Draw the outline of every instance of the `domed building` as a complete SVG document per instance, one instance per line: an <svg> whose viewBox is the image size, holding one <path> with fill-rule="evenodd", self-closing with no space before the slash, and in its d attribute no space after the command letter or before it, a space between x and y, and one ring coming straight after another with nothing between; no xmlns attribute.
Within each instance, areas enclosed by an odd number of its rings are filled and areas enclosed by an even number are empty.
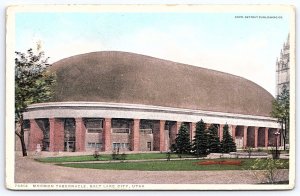
<svg viewBox="0 0 300 196"><path fill-rule="evenodd" d="M29 121L28 138L28 151L35 151L39 149L52 152L61 151L73 151L80 152L100 150L111 152L114 148L126 151L168 151L174 142L180 126L184 123L190 131L190 137L193 138L195 134L195 124L202 119L208 124L213 124L218 127L221 140L223 127L227 123L231 134L240 149L249 145L256 148L274 146L276 141L274 134L280 127L276 120L270 117L273 97L266 90L254 83L241 77L212 70L132 53L111 51L104 51L73 56L59 61L53 64L50 71L56 73L57 79L57 84L54 90L54 96L50 102L30 105L23 118Z"/></svg>

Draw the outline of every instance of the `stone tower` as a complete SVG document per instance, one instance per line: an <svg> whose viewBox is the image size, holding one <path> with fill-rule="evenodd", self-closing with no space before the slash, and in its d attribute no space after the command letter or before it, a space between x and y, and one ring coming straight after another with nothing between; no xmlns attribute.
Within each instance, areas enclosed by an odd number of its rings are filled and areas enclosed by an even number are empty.
<svg viewBox="0 0 300 196"><path fill-rule="evenodd" d="M288 89L289 89L290 77L290 51L289 34L287 40L283 45L283 47L281 50L279 60L277 57L276 64L276 95L278 95L281 93L284 86Z"/></svg>

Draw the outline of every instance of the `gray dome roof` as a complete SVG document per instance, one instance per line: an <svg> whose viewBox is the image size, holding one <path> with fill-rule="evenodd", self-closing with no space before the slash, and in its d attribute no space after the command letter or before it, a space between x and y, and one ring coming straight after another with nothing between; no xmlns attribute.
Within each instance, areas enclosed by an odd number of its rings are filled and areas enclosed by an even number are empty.
<svg viewBox="0 0 300 196"><path fill-rule="evenodd" d="M221 72L160 59L138 54L123 52L107 51L83 54L74 56L58 61L52 65L51 70L57 73L57 85L55 88L55 95L51 101L63 102L70 101L112 102L153 105L171 107L233 113L264 116L270 116L273 98L271 94L261 87L254 83L241 77Z"/></svg>

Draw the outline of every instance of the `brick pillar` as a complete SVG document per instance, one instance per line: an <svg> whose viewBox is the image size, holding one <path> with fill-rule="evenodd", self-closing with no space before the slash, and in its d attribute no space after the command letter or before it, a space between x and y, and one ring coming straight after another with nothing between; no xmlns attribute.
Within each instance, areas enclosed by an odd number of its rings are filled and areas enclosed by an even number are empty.
<svg viewBox="0 0 300 196"><path fill-rule="evenodd" d="M223 129L225 125L224 124L220 124L219 131L219 136L221 142L223 138Z"/></svg>
<svg viewBox="0 0 300 196"><path fill-rule="evenodd" d="M159 123L159 140L160 148L159 146L160 151L164 151L166 150L165 147L165 120L160 120Z"/></svg>
<svg viewBox="0 0 300 196"><path fill-rule="evenodd" d="M234 142L235 142L236 134L236 128L237 126L236 125L232 125L232 137Z"/></svg>
<svg viewBox="0 0 300 196"><path fill-rule="evenodd" d="M35 151L37 150L37 146L38 144L42 145L42 141L44 137L43 135L43 131L41 129L38 125L35 119L30 119L30 130L29 141L28 150L31 151Z"/></svg>
<svg viewBox="0 0 300 196"><path fill-rule="evenodd" d="M102 134L103 142L103 151L111 151L112 146L111 141L111 118L105 118L103 122L104 123L103 126L103 136Z"/></svg>
<svg viewBox="0 0 300 196"><path fill-rule="evenodd" d="M84 152L85 150L85 135L86 131L83 119L81 118L75 118L75 123L76 121L75 125L76 129L75 131L76 139L75 138L76 142L76 147L75 145L76 152Z"/></svg>
<svg viewBox="0 0 300 196"><path fill-rule="evenodd" d="M244 126L243 140L243 147L247 147L247 130L248 126Z"/></svg>
<svg viewBox="0 0 300 196"><path fill-rule="evenodd" d="M192 122L190 124L190 137L191 143L193 140L195 135L196 129L196 123Z"/></svg>
<svg viewBox="0 0 300 196"><path fill-rule="evenodd" d="M171 144L174 144L175 142L175 140L179 131L180 127L182 122L174 122L176 123L172 125L171 132Z"/></svg>
<svg viewBox="0 0 300 196"><path fill-rule="evenodd" d="M54 152L55 150L56 145L55 144L55 139L56 141L55 134L56 136L55 131L56 133L55 128L55 119L53 118L49 118L49 150L50 152Z"/></svg>
<svg viewBox="0 0 300 196"><path fill-rule="evenodd" d="M254 139L254 147L257 148L258 146L258 131L259 127L254 127L255 136Z"/></svg>
<svg viewBox="0 0 300 196"><path fill-rule="evenodd" d="M269 140L268 137L269 128L266 127L265 130L265 147L267 148L269 143L268 140Z"/></svg>
<svg viewBox="0 0 300 196"><path fill-rule="evenodd" d="M182 124L182 122L178 122L180 121L176 122L175 136L176 139L178 132L179 134L179 130Z"/></svg>
<svg viewBox="0 0 300 196"><path fill-rule="evenodd" d="M133 122L133 129L131 133L131 141L132 151L139 151L140 141L139 142L140 138L139 134L140 130L140 119L134 119Z"/></svg>
<svg viewBox="0 0 300 196"><path fill-rule="evenodd" d="M62 120L53 118L49 118L49 125L50 131L49 129L50 135L50 139L49 137L50 142L49 149L50 152L63 151L64 151L64 123Z"/></svg>

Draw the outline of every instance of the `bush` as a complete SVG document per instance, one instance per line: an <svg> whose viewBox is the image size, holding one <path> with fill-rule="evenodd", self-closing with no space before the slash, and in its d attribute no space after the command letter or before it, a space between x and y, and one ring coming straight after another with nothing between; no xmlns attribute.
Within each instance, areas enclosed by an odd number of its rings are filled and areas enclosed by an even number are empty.
<svg viewBox="0 0 300 196"><path fill-rule="evenodd" d="M112 160L125 160L127 156L125 153L119 154L119 150L117 150L117 153L115 150L113 151L111 157L112 155Z"/></svg>
<svg viewBox="0 0 300 196"><path fill-rule="evenodd" d="M260 179L262 183L265 181L266 178L267 182L272 184L276 183L276 179L279 179L280 176L277 176L280 174L276 171L280 168L285 168L287 167L284 163L277 159L268 158L266 159L256 159L253 166L251 166L251 169L256 170L260 170L260 173L262 173L264 179ZM257 178L261 177L259 175L255 174Z"/></svg>
<svg viewBox="0 0 300 196"><path fill-rule="evenodd" d="M252 153L253 149L252 147L246 147L246 151L248 152L248 158L250 158Z"/></svg>
<svg viewBox="0 0 300 196"><path fill-rule="evenodd" d="M171 155L170 151L169 153L168 151L166 154L167 161L170 161Z"/></svg>
<svg viewBox="0 0 300 196"><path fill-rule="evenodd" d="M120 157L120 160L125 160L127 156L125 153L122 153Z"/></svg>
<svg viewBox="0 0 300 196"><path fill-rule="evenodd" d="M99 151L96 150L93 155L94 158L98 160L99 160L100 156Z"/></svg>
<svg viewBox="0 0 300 196"><path fill-rule="evenodd" d="M113 151L111 157L112 155L112 160L117 160L117 155L115 150Z"/></svg>
<svg viewBox="0 0 300 196"><path fill-rule="evenodd" d="M265 151L261 148L258 148L257 151L258 152L262 152Z"/></svg>

